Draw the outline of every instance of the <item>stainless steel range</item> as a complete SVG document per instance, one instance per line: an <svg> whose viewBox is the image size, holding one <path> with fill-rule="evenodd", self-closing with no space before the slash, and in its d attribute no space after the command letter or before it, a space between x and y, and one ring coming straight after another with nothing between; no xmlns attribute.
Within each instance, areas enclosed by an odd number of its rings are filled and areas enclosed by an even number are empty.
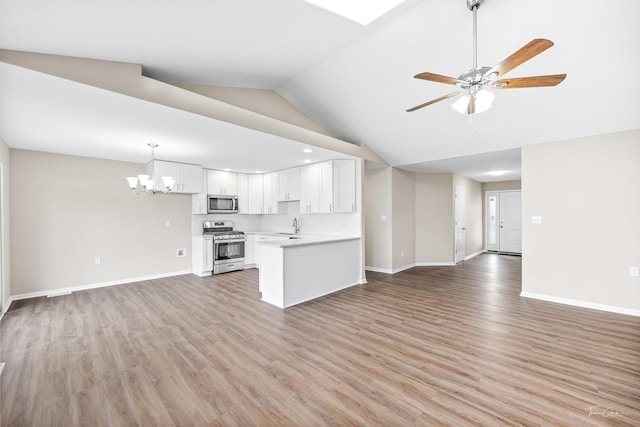
<svg viewBox="0 0 640 427"><path fill-rule="evenodd" d="M213 235L213 245L214 249L213 254L214 260L214 265L213 274L218 274L245 269L244 268L245 240L244 232L233 230L233 221L203 221L203 235Z"/></svg>

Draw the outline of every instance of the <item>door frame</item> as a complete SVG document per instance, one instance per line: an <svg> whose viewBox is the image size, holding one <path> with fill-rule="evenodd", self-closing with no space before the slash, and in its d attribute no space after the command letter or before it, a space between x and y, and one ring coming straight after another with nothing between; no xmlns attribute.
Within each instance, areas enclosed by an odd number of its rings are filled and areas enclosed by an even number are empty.
<svg viewBox="0 0 640 427"><path fill-rule="evenodd" d="M484 248L486 252L510 254L517 254L513 252L506 252L500 251L500 235L499 228L497 231L498 250L489 250L489 213L489 199L490 195L497 195L496 210L496 223L498 223L500 218L500 197L499 197L501 193L507 193L520 192L522 196L522 189L512 189L510 190L491 190L485 191L484 198L484 210L483 214L484 218Z"/></svg>
<svg viewBox="0 0 640 427"><path fill-rule="evenodd" d="M5 199L4 182L5 184L4 173L5 169L4 164L0 161L0 319L9 307L5 307L6 301L6 294L5 265L5 250L6 246L5 243L6 239L5 218Z"/></svg>
<svg viewBox="0 0 640 427"><path fill-rule="evenodd" d="M454 189L454 263L456 264L465 260L466 254L465 248L466 244L466 190L463 186L456 185ZM458 224L459 214L458 209L463 209L460 213L460 219L462 220L462 224ZM457 237L460 232L463 238L460 241ZM457 248L460 243L461 247ZM460 253L457 249L461 249ZM458 197L460 194L462 197Z"/></svg>

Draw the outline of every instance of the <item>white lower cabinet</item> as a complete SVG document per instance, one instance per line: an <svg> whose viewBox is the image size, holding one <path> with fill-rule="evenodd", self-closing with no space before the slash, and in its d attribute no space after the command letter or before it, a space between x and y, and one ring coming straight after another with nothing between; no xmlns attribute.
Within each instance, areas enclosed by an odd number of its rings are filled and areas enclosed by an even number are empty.
<svg viewBox="0 0 640 427"><path fill-rule="evenodd" d="M256 236L252 234L247 234L245 242L245 256L244 258L245 268L249 268L254 267L254 264L256 264L255 251L255 246Z"/></svg>
<svg viewBox="0 0 640 427"><path fill-rule="evenodd" d="M192 236L192 273L201 276L206 276L212 274L213 268L213 236Z"/></svg>
<svg viewBox="0 0 640 427"><path fill-rule="evenodd" d="M253 250L253 260L256 268L260 268L261 244L261 242L270 241L280 240L284 240L287 238L282 236L277 236L265 234L254 234L253 249L247 244L245 248L245 259L248 251Z"/></svg>

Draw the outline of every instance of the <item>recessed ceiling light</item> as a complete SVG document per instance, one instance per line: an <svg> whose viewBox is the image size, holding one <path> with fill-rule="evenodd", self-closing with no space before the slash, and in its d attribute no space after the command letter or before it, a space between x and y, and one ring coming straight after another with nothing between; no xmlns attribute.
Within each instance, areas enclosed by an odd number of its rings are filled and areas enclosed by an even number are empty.
<svg viewBox="0 0 640 427"><path fill-rule="evenodd" d="M494 171L488 172L488 175L495 176L500 176L504 175L509 171L500 170L496 170L498 171Z"/></svg>
<svg viewBox="0 0 640 427"><path fill-rule="evenodd" d="M367 25L400 4L405 0L380 0L374 1L352 0L304 0L310 3L363 25Z"/></svg>
<svg viewBox="0 0 640 427"><path fill-rule="evenodd" d="M304 163L311 163L311 160L307 159L306 160L305 158Z"/></svg>
<svg viewBox="0 0 640 427"><path fill-rule="evenodd" d="M225 168L224 171L228 171L227 172L231 170L229 168Z"/></svg>
<svg viewBox="0 0 640 427"><path fill-rule="evenodd" d="M261 173L261 171L260 170L256 170L255 173Z"/></svg>
<svg viewBox="0 0 640 427"><path fill-rule="evenodd" d="M313 151L313 150L309 148L306 148L302 151L305 153L312 153Z"/></svg>

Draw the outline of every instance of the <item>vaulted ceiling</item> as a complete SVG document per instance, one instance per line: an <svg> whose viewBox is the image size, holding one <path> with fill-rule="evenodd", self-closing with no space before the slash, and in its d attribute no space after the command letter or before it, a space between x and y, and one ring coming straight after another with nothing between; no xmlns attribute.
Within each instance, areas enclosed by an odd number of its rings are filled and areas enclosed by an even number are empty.
<svg viewBox="0 0 640 427"><path fill-rule="evenodd" d="M91 2L72 0L0 0L0 49L22 51L141 64L145 75L164 82L273 90L338 139L368 146L391 165L417 171L453 171L484 181L496 180L468 168L476 155L490 169L492 157L517 164L517 149L524 145L640 128L640 80L634 77L640 66L640 3L636 0L535 1L486 0L478 12L478 66L493 66L534 38L550 38L556 45L507 74L511 77L566 73L568 78L557 87L496 91L492 109L472 117L453 112L450 99L408 114L405 109L451 92L453 87L412 78L424 70L455 77L472 67L472 16L463 0L408 0L366 27L299 0L205 0L162 1L140 0ZM0 62L0 137L11 147L143 162L147 143L157 141L172 154L181 152L180 161L206 160L205 166L222 167L238 157L238 150L224 158L224 148L249 139L262 148L252 154L259 161L245 167L267 170L287 166L282 157L300 163L298 147L285 138L259 131L228 128L228 124L183 111ZM283 146L272 151L264 148L281 142ZM253 151L243 146L248 161ZM238 161L233 168L243 169Z"/></svg>

